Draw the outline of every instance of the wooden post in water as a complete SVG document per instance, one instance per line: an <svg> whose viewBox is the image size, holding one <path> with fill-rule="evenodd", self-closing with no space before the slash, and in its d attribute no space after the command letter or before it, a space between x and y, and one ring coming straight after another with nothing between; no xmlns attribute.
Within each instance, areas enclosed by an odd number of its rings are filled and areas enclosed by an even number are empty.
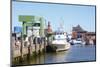
<svg viewBox="0 0 100 67"><path fill-rule="evenodd" d="M27 22L23 21L22 26L23 26L21 34L21 50L20 48L21 56L21 61L23 61L23 50L24 42L24 38L25 28L24 30L25 27L25 23Z"/></svg>
<svg viewBox="0 0 100 67"><path fill-rule="evenodd" d="M35 36L34 40L35 44L34 42L35 46L35 56L37 54L36 47L36 41L37 41Z"/></svg>
<svg viewBox="0 0 100 67"><path fill-rule="evenodd" d="M23 36L21 31L21 46L20 50L21 54L21 63L23 60Z"/></svg>
<svg viewBox="0 0 100 67"><path fill-rule="evenodd" d="M46 36L44 39L44 52L46 52L46 44L47 46Z"/></svg>
<svg viewBox="0 0 100 67"><path fill-rule="evenodd" d="M32 37L29 37L29 43L30 41L29 48L29 53L31 57L32 55Z"/></svg>

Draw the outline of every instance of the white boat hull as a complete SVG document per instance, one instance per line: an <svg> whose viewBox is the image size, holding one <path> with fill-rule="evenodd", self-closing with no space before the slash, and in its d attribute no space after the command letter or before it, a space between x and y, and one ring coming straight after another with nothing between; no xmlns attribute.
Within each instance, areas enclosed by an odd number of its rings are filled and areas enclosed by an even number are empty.
<svg viewBox="0 0 100 67"><path fill-rule="evenodd" d="M56 47L56 51L64 51L69 49L70 47L70 43L69 43L66 41L53 41L52 45Z"/></svg>
<svg viewBox="0 0 100 67"><path fill-rule="evenodd" d="M64 51L69 49L70 47L70 45L65 45L65 47L63 48L57 48L56 51Z"/></svg>

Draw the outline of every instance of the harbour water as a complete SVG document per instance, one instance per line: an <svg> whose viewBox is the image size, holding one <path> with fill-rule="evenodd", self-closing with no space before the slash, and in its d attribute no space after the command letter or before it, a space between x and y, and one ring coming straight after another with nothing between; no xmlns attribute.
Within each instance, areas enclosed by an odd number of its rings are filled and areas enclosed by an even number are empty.
<svg viewBox="0 0 100 67"><path fill-rule="evenodd" d="M58 52L54 53L46 53L35 57L30 59L31 60L26 60L25 62L21 63L21 65L24 64L22 65L26 64L24 65L31 64L46 64L57 63L61 63L65 62L63 63L68 62L73 62L88 61L95 61L96 59L96 52L95 54L96 50L95 52L96 48L95 45L83 45L85 46L81 45L76 45L78 44L74 45L71 45L71 48L69 50L65 51Z"/></svg>

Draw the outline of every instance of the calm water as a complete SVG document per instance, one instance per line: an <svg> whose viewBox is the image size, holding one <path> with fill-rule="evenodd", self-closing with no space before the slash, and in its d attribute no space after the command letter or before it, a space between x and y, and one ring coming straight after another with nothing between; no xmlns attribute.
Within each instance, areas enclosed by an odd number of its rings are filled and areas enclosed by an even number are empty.
<svg viewBox="0 0 100 67"><path fill-rule="evenodd" d="M94 61L95 59L95 45L84 46L78 45L75 45L71 46L71 47L68 51L64 51L55 53L46 53L42 55L36 57L30 60L23 63L24 64L38 64L51 63L55 63L68 62L72 62L85 61Z"/></svg>

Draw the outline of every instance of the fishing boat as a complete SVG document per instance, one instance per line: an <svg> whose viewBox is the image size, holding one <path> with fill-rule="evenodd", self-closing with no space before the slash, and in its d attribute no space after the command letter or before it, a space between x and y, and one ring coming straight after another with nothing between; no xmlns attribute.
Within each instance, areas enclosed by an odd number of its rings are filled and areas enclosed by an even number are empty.
<svg viewBox="0 0 100 67"><path fill-rule="evenodd" d="M61 31L57 32L56 32L54 36L54 40L52 41L52 45L56 47L56 51L61 51L68 50L70 47L70 43L68 43L66 39L66 34L65 36L64 32L59 32Z"/></svg>

